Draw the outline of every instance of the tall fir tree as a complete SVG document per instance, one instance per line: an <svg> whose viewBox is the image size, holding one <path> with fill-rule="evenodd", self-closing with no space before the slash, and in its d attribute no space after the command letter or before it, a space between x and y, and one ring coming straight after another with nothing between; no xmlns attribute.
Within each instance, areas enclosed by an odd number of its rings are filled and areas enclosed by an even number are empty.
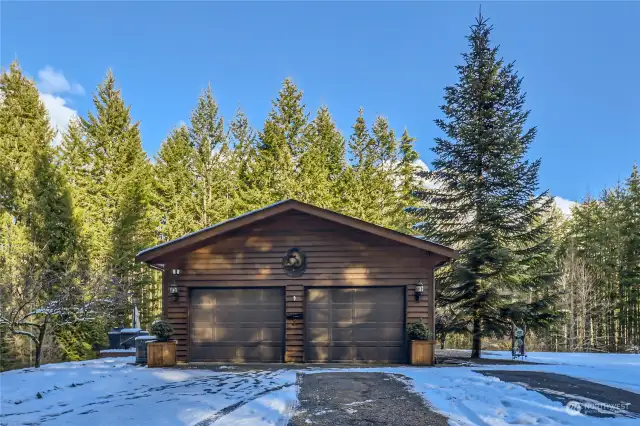
<svg viewBox="0 0 640 426"><path fill-rule="evenodd" d="M287 77L284 81L278 96L272 103L272 108L264 124L263 130L259 135L259 150L261 179L259 183L260 190L267 194L270 202L296 197L301 192L300 183L297 178L302 154L306 151L308 140L308 115L305 111L305 106L302 101L303 95L302 91L298 89L291 79Z"/></svg>
<svg viewBox="0 0 640 426"><path fill-rule="evenodd" d="M200 95L196 106L191 115L189 130L189 138L194 150L193 166L195 171L196 183L194 196L198 228L204 228L229 217L231 213L231 202L233 195L233 188L227 187L227 161L229 157L229 150L227 137L224 130L224 121L219 112L219 107L212 93L210 84Z"/></svg>
<svg viewBox="0 0 640 426"><path fill-rule="evenodd" d="M158 237L159 241L168 241L197 230L198 219L195 215L196 207L194 203L194 196L196 192L196 180L194 170L195 151L190 142L188 128L183 125L172 130L168 137L163 142L158 152L154 166L154 187L155 191L154 204L157 210L157 217L159 221Z"/></svg>
<svg viewBox="0 0 640 426"><path fill-rule="evenodd" d="M53 141L55 133L50 124L47 111L39 96L35 83L24 75L16 60L0 77L0 247L0 299L0 327L2 331L1 351L5 352L6 331L21 337L28 337L34 345L35 367L39 366L45 337L49 335L56 318L47 316L46 308L52 306L62 310L63 302L60 296L66 294L78 299L82 294L81 282L70 277L84 270L78 226L74 214L68 185L58 166Z"/></svg>
<svg viewBox="0 0 640 426"><path fill-rule="evenodd" d="M416 139L410 136L407 129L405 129L399 143L398 166L396 170L398 178L397 179L399 201L395 213L398 223L397 225L399 230L406 233L415 233L412 224L412 217L406 211L406 206L414 206L416 203L416 193L420 188L420 183L417 176L419 170L415 162L420 158L414 147Z"/></svg>
<svg viewBox="0 0 640 426"><path fill-rule="evenodd" d="M344 194L346 195L344 210L345 214L367 221L374 222L376 214L376 205L371 190L376 171L374 141L368 128L364 116L364 109L360 108L355 122L352 127L352 133L349 138L348 144L350 159L350 165L347 169L343 180L345 188Z"/></svg>
<svg viewBox="0 0 640 426"><path fill-rule="evenodd" d="M618 320L620 331L620 344L624 347L640 347L640 321L638 313L640 312L640 174L637 164L634 164L632 172L626 182L626 195L623 201L623 220L622 224L623 242L621 253L621 264L620 281L618 293Z"/></svg>
<svg viewBox="0 0 640 426"><path fill-rule="evenodd" d="M238 109L230 125L230 132L233 143L232 166L234 173L236 191L233 209L235 216L248 212L269 204L270 200L269 194L262 190L261 184L262 180L263 166L258 155L258 136L256 132L251 126L246 115L242 110Z"/></svg>
<svg viewBox="0 0 640 426"><path fill-rule="evenodd" d="M345 144L344 139L336 127L328 108L325 106L318 109L316 116L308 127L306 149L300 156L300 164L298 180L300 184L300 191L297 197L301 201L310 203L320 207L337 210L341 208L342 180L346 165L345 154Z"/></svg>
<svg viewBox="0 0 640 426"><path fill-rule="evenodd" d="M48 270L59 271L69 266L77 247L77 225L74 219L68 186L57 167L53 142L55 132L50 126L48 113L40 99L35 83L23 75L18 63L14 61L7 72L3 72L0 78L0 204L4 210L29 229L31 241L43 254Z"/></svg>
<svg viewBox="0 0 640 426"><path fill-rule="evenodd" d="M398 228L398 204L399 200L398 193L398 157L397 142L394 130L390 127L387 119L379 116L375 120L372 127L372 152L374 168L372 174L365 183L369 188L374 199L373 203L374 207L371 219L376 224L390 228Z"/></svg>
<svg viewBox="0 0 640 426"><path fill-rule="evenodd" d="M82 119L82 129L86 139L91 159L90 209L86 215L93 224L92 258L95 267L106 267L112 275L113 291L113 311L116 321L122 323L128 321L133 294L140 300L141 320L146 324L158 313L158 279L146 268L142 268L135 263L135 255L138 251L151 245L154 241L154 229L150 206L152 199L152 169L142 145L138 123L131 120L130 107L125 104L113 73L109 70L103 82L98 86L93 98L95 112L89 111L86 119Z"/></svg>
<svg viewBox="0 0 640 426"><path fill-rule="evenodd" d="M540 160L529 162L524 157L536 134L536 128L524 129L529 113L524 107L525 97L521 90L521 81L514 69L513 63L505 64L498 56L498 48L490 45L491 28L480 14L468 37L470 51L463 54L464 63L457 67L459 82L445 89L445 103L441 108L446 118L435 121L446 137L436 138L434 171L421 174L437 184L438 189L425 189L418 193L426 205L412 210L422 221L419 228L425 236L460 249L460 258L440 275L441 296L462 315L473 336L472 357L481 357L481 337L507 334L512 325L511 311L526 315L529 327L537 325L537 311L540 306L541 323L547 322L546 302L538 307L535 274L527 268L528 260L548 249L549 222L545 218L553 199L545 192L537 195Z"/></svg>

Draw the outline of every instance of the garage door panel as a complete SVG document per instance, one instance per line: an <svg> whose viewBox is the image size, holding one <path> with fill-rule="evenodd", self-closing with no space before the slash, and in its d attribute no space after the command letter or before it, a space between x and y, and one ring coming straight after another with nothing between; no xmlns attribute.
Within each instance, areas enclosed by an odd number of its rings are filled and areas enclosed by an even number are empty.
<svg viewBox="0 0 640 426"><path fill-rule="evenodd" d="M284 292L282 288L259 289L253 288L244 288L240 289L192 289L191 294L190 319L190 360L195 361L268 362L277 362L282 361L284 341Z"/></svg>
<svg viewBox="0 0 640 426"><path fill-rule="evenodd" d="M308 295L313 294L315 299L329 299L328 303L307 302L305 314L306 332L305 336L306 342L305 346L306 360L310 362L348 362L353 361L406 363L404 319L404 296L406 292L405 287L379 288L352 288L336 288L308 289Z"/></svg>
<svg viewBox="0 0 640 426"><path fill-rule="evenodd" d="M213 313L213 309L209 309L207 306L206 309L195 309L190 313L191 319L193 324L204 323L208 323L210 324L213 320L214 315Z"/></svg>
<svg viewBox="0 0 640 426"><path fill-rule="evenodd" d="M331 357L329 361L336 362L348 362L354 360L354 354L352 346L334 346L330 348Z"/></svg>
<svg viewBox="0 0 640 426"><path fill-rule="evenodd" d="M305 313L306 317L306 322L309 323L319 323L319 322L328 324L329 320L329 313L327 309L327 305L321 305L317 306L309 304Z"/></svg>
<svg viewBox="0 0 640 426"><path fill-rule="evenodd" d="M373 342L382 341L386 344L393 343L400 344L404 344L404 332L400 325L390 328L376 328L372 327L362 328L358 328L354 330L354 339L360 342Z"/></svg>
<svg viewBox="0 0 640 426"><path fill-rule="evenodd" d="M329 342L329 331L327 327L318 328L314 327L309 327L307 330L307 342L318 343L324 342L325 343Z"/></svg>
<svg viewBox="0 0 640 426"><path fill-rule="evenodd" d="M307 359L316 362L329 362L329 346L322 346L318 345L318 346L311 347L307 349Z"/></svg>
<svg viewBox="0 0 640 426"><path fill-rule="evenodd" d="M337 289L332 289L331 294L331 299L332 303L340 303L351 304L353 300L353 290L345 288L335 288Z"/></svg>
<svg viewBox="0 0 640 426"><path fill-rule="evenodd" d="M332 315L331 319L333 323L337 325L342 322L343 323L352 324L353 311L351 307L344 308L342 307L340 308L333 308L331 314Z"/></svg>
<svg viewBox="0 0 640 426"><path fill-rule="evenodd" d="M319 288L310 288L307 292L307 299L308 303L323 303L325 304L329 302L329 298L330 294L329 289Z"/></svg>
<svg viewBox="0 0 640 426"><path fill-rule="evenodd" d="M395 363L402 363L406 361L405 351L404 347L373 347L359 346L355 348L356 354L356 360L362 362L368 362L372 360L383 360L384 362Z"/></svg>
<svg viewBox="0 0 640 426"><path fill-rule="evenodd" d="M337 329L335 328L331 330L331 338L334 343L347 342L345 343L351 344L353 337L353 328L343 328Z"/></svg>
<svg viewBox="0 0 640 426"><path fill-rule="evenodd" d="M209 327L194 327L192 330L192 341L200 343L201 342L209 342L213 341L214 336L213 335L213 330Z"/></svg>
<svg viewBox="0 0 640 426"><path fill-rule="evenodd" d="M191 303L192 305L215 306L215 297L208 292L197 290L193 290L191 297Z"/></svg>

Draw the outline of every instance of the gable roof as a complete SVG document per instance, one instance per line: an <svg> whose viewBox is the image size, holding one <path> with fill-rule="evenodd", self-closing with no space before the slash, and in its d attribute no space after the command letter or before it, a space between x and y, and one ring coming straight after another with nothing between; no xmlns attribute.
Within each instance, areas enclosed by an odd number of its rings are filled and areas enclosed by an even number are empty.
<svg viewBox="0 0 640 426"><path fill-rule="evenodd" d="M189 247L211 238L240 228L261 220L289 211L298 211L333 222L404 244L426 251L435 253L448 259L457 258L457 252L453 249L424 239L411 236L348 216L292 199L288 199L267 206L205 228L172 240L141 251L136 256L136 261L153 264L157 258Z"/></svg>

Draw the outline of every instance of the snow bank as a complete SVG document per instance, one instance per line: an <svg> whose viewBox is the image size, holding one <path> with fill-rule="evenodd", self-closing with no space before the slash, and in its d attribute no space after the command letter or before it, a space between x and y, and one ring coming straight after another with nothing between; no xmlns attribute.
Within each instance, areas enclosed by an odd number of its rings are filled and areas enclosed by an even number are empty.
<svg viewBox="0 0 640 426"><path fill-rule="evenodd" d="M222 425L256 425L285 424L296 408L296 370L264 371L225 370L219 371L183 368L152 369L131 365L135 357L125 357L46 365L39 369L27 369L5 372L0 375L1 388L0 425L39 424L82 426L154 424L159 425L195 425L199 423ZM404 375L409 386L437 411L448 417L452 426L525 424L579 426L601 425L628 426L640 424L639 419L588 417L568 410L563 404L522 386L478 373L473 370L508 370L552 372L590 380L640 393L640 355L531 353L528 360L549 363L548 365L516 364L469 367L439 367L431 368L405 367L302 369L300 373L309 374L324 372L380 372ZM485 352L485 357L510 358L510 352Z"/></svg>
<svg viewBox="0 0 640 426"><path fill-rule="evenodd" d="M295 399L295 372L277 371L216 372L198 369L154 369L132 366L135 357L125 357L45 365L39 369L27 369L4 372L0 376L2 390L0 412L0 425L34 424L67 425L71 426L132 425L146 424L159 425L193 425L215 419L219 422L227 422L226 416L219 417L225 408L239 404L240 413L251 415L251 424L256 426L273 424L286 413L286 409Z"/></svg>

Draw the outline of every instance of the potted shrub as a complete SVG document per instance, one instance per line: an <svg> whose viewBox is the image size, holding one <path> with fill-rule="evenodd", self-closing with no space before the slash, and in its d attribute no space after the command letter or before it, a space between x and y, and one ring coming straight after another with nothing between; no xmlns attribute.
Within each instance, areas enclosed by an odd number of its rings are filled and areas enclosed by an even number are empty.
<svg viewBox="0 0 640 426"><path fill-rule="evenodd" d="M407 330L408 336L411 342L410 354L411 364L414 365L433 365L435 361L435 337L427 325L426 325L421 318L418 322L415 322L408 325Z"/></svg>
<svg viewBox="0 0 640 426"><path fill-rule="evenodd" d="M172 366L176 364L176 340L169 340L173 331L171 326L167 321L161 320L153 321L151 328L151 332L156 338L156 340L147 343L147 365L150 367L161 367Z"/></svg>

